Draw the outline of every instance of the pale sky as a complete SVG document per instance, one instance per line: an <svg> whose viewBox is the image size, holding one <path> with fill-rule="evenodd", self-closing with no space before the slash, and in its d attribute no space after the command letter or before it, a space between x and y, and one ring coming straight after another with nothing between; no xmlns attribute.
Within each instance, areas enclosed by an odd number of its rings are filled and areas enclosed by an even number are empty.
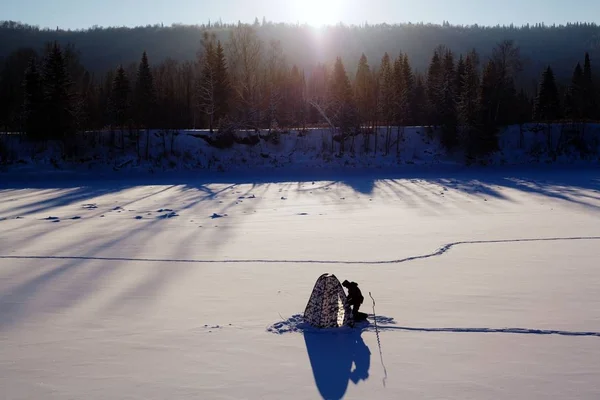
<svg viewBox="0 0 600 400"><path fill-rule="evenodd" d="M221 19L225 22L253 22L256 16L261 20L263 16L274 22L308 23L313 25L334 24L341 21L347 24L374 23L424 22L441 23L446 20L453 24L469 24L492 25L513 23L517 25L541 22L548 24L574 22L598 22L600 18L600 0L509 0L499 1L477 0L250 0L102 0L0 0L0 19L17 21L42 27L79 29L94 26L134 26L161 23L168 25L173 23L198 24Z"/></svg>

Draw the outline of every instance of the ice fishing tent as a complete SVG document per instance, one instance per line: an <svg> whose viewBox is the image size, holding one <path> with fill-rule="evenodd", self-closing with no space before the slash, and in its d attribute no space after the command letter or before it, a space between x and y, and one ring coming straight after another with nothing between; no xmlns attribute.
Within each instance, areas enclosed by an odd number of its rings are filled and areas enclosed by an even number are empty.
<svg viewBox="0 0 600 400"><path fill-rule="evenodd" d="M323 274L318 279L314 287L304 313L304 321L313 326L319 328L332 328L346 326L352 321L352 315L351 310L346 301L346 295L340 282L335 275Z"/></svg>

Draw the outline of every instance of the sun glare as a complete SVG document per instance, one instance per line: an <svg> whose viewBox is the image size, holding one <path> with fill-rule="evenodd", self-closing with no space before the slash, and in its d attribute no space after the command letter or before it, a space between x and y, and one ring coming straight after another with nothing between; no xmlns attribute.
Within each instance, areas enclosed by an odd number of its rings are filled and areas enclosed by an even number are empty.
<svg viewBox="0 0 600 400"><path fill-rule="evenodd" d="M306 23L315 27L320 27L324 25L334 25L342 20L343 0L293 0L289 2L294 14L294 19L301 23Z"/></svg>

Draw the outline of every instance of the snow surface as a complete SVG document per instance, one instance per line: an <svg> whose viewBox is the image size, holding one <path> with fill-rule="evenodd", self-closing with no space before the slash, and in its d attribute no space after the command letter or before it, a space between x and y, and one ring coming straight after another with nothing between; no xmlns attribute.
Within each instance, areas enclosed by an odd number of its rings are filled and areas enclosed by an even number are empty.
<svg viewBox="0 0 600 400"><path fill-rule="evenodd" d="M388 135L387 128L380 128L376 135L369 135L367 144L363 134L346 139L343 153L340 143L332 140L332 132L328 129L293 130L279 133L240 131L235 134L237 141L228 148L217 148L208 142L224 135L201 130L161 131L155 130L150 133L149 158L145 154L147 136L140 135L139 157L136 144L128 133L102 131L80 134L76 144L79 149L78 155L65 161L62 147L56 143L43 144L27 142L22 135L0 135L0 169L21 172L70 171L104 172L111 171L138 171L153 172L178 170L209 171L288 170L305 171L309 169L374 169L417 166L459 166L465 164L465 156L458 150L447 152L440 143L440 131L426 127L392 127ZM499 133L499 151L477 162L492 165L573 164L597 164L600 159L600 124L577 125L567 124L540 125L529 124L522 126L508 126ZM585 150L568 142L575 132L585 144Z"/></svg>
<svg viewBox="0 0 600 400"><path fill-rule="evenodd" d="M309 174L303 177L239 174L201 176L190 174L102 178L49 174L34 176L0 175L0 399L172 399L185 398L224 399L398 398L423 399L598 399L600 395L600 272L598 260L600 244L600 172L596 169L495 169L462 170ZM320 331L304 326L300 318L316 279L325 271L359 283L365 295L364 312L373 313L370 291L376 301L377 329L372 314L370 324L354 330Z"/></svg>

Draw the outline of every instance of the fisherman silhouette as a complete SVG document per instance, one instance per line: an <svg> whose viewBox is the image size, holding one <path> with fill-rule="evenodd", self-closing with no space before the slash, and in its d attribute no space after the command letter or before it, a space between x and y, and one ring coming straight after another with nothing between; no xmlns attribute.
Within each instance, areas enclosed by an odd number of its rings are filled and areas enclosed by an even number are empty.
<svg viewBox="0 0 600 400"><path fill-rule="evenodd" d="M353 319L356 321L362 320L366 318L366 314L362 313L359 313L360 306L363 304L364 298L361 291L358 287L358 284L355 282L349 282L348 280L344 280L342 284L348 291L347 300L348 305L352 306L352 311Z"/></svg>

